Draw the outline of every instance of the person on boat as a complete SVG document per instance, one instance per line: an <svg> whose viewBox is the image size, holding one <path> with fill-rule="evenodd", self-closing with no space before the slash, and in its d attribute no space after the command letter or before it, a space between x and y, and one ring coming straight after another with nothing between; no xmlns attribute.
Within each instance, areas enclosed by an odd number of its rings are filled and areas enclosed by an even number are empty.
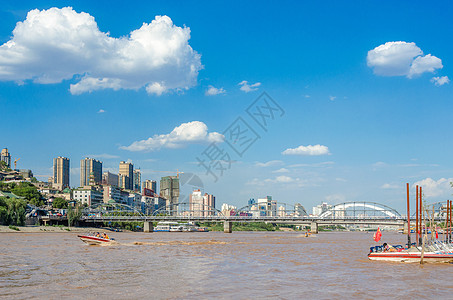
<svg viewBox="0 0 453 300"><path fill-rule="evenodd" d="M384 250L382 251L387 252L397 252L397 249L391 245L390 245L386 243L384 243L383 246Z"/></svg>

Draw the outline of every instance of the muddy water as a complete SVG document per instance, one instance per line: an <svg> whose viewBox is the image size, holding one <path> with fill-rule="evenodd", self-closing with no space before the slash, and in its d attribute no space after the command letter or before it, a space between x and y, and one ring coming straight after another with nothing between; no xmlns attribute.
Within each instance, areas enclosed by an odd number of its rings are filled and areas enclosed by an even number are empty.
<svg viewBox="0 0 453 300"><path fill-rule="evenodd" d="M59 233L0 233L0 298L26 298L55 299L59 298L108 299L232 299L280 298L287 299L367 299L399 297L453 299L453 265L445 264L429 265L371 262L367 258L369 246L373 245L372 233L347 232L343 233L321 233L314 237L307 238L296 232L237 232L226 234L219 232L197 233L116 233L112 234L120 243L112 246L89 246L80 241L74 232ZM383 241L401 243L406 239L400 234L383 232Z"/></svg>

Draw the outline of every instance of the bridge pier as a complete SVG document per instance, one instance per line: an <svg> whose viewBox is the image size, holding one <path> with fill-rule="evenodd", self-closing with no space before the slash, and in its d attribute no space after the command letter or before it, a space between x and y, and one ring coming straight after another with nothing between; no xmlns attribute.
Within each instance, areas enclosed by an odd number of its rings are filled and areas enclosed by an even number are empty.
<svg viewBox="0 0 453 300"><path fill-rule="evenodd" d="M407 220L405 223L404 221L403 230L403 234L406 234L407 236L408 232L408 225Z"/></svg>
<svg viewBox="0 0 453 300"><path fill-rule="evenodd" d="M318 223L314 222L312 222L310 226L311 228L311 233L317 234L318 232Z"/></svg>
<svg viewBox="0 0 453 300"><path fill-rule="evenodd" d="M230 221L224 221L224 233L232 233L232 222Z"/></svg>
<svg viewBox="0 0 453 300"><path fill-rule="evenodd" d="M144 221L144 224L143 231L149 233L149 232L153 232L153 222L149 221Z"/></svg>

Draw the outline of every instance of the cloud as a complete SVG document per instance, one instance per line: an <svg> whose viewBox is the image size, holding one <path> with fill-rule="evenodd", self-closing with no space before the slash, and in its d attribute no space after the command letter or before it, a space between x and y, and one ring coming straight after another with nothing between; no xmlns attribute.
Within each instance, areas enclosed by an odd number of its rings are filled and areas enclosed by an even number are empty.
<svg viewBox="0 0 453 300"><path fill-rule="evenodd" d="M290 172L288 169L284 168L280 168L280 169L272 171L272 173L286 173Z"/></svg>
<svg viewBox="0 0 453 300"><path fill-rule="evenodd" d="M101 109L97 112L100 113L104 113L106 111L102 109Z"/></svg>
<svg viewBox="0 0 453 300"><path fill-rule="evenodd" d="M21 85L28 80L42 84L60 83L65 80L76 80L77 82L70 85L70 92L75 95L105 89L132 89L136 90L145 87L149 94L159 95L171 90L185 90L197 84L198 72L202 69L201 56L189 46L190 28L175 26L169 16L158 16L150 23L146 23L126 36L115 38L104 32L100 31L94 17L87 13L78 13L69 7L29 11L25 20L17 23L10 40L0 47L0 81L14 81Z"/></svg>
<svg viewBox="0 0 453 300"><path fill-rule="evenodd" d="M168 134L155 135L145 140L137 141L128 146L122 146L121 149L132 151L154 151L163 148L181 148L188 144L218 142L222 142L224 138L222 134L215 132L208 133L208 129L207 125L199 121L191 121L193 122L184 123L179 126L174 128L172 132Z"/></svg>
<svg viewBox="0 0 453 300"><path fill-rule="evenodd" d="M306 155L311 156L326 155L330 155L329 150L327 146L325 146L317 144L317 145L300 146L296 148L289 148L282 152L283 155Z"/></svg>
<svg viewBox="0 0 453 300"><path fill-rule="evenodd" d="M256 162L255 165L255 166L262 167L267 167L281 165L283 164L283 161L279 160L271 160L273 161L269 161L264 163L260 162Z"/></svg>
<svg viewBox="0 0 453 300"><path fill-rule="evenodd" d="M401 189L404 187L402 186L401 186L393 184L386 183L382 185L381 188L382 189Z"/></svg>
<svg viewBox="0 0 453 300"><path fill-rule="evenodd" d="M329 96L329 98L332 102L333 101L338 97L334 96Z"/></svg>
<svg viewBox="0 0 453 300"><path fill-rule="evenodd" d="M450 83L450 79L446 76L441 76L443 77L433 77L430 81L436 85L437 86L442 86L442 85Z"/></svg>
<svg viewBox="0 0 453 300"><path fill-rule="evenodd" d="M280 176L275 177L275 179L266 179L263 181L270 183L289 183L301 180L298 178L295 179L291 177L283 175L282 175Z"/></svg>
<svg viewBox="0 0 453 300"><path fill-rule="evenodd" d="M106 154L108 153L104 153L102 154L92 154L86 155L86 157L100 159L115 159L120 157L116 155Z"/></svg>
<svg viewBox="0 0 453 300"><path fill-rule="evenodd" d="M288 176L280 175L282 176L277 176L275 179L276 182L281 183L286 183L295 181L296 180Z"/></svg>
<svg viewBox="0 0 453 300"><path fill-rule="evenodd" d="M167 89L163 83L153 82L155 83L149 84L146 86L146 90L148 94L153 94L157 96L161 96Z"/></svg>
<svg viewBox="0 0 453 300"><path fill-rule="evenodd" d="M409 43L401 41L396 42L388 42L369 51L367 57L367 65L373 69L374 74L382 76L405 76L408 78L412 78L427 72L433 73L437 69L443 69L442 60L430 54L423 56L423 51L414 43Z"/></svg>
<svg viewBox="0 0 453 300"><path fill-rule="evenodd" d="M422 193L428 198L433 198L443 196L447 196L451 195L452 191L451 187L450 182L453 182L453 178L440 178L440 179L436 181L431 178L426 178L424 179L414 183L413 187L417 185L422 187Z"/></svg>
<svg viewBox="0 0 453 300"><path fill-rule="evenodd" d="M207 96L212 96L220 94L223 94L227 92L222 88L215 88L215 87L210 85L206 91L205 94Z"/></svg>
<svg viewBox="0 0 453 300"><path fill-rule="evenodd" d="M241 90L247 93L250 92L258 90L258 87L262 84L259 82L249 85L248 82L249 81L243 81L238 84L239 85L241 86L240 89Z"/></svg>
<svg viewBox="0 0 453 300"><path fill-rule="evenodd" d="M295 164L289 165L289 167L294 168L309 167L313 167L318 168L325 167L329 168L333 166L332 165L336 164L333 161L328 161L324 162L309 164Z"/></svg>

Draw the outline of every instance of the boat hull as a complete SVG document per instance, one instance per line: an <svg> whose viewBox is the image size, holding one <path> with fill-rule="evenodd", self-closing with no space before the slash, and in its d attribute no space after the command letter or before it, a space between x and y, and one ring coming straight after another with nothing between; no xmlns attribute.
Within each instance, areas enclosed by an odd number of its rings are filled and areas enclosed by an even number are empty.
<svg viewBox="0 0 453 300"><path fill-rule="evenodd" d="M381 261L404 262L420 262L421 258L421 253L419 252L414 253L402 252L385 252L381 253L370 253L367 257L371 260ZM439 254L430 252L424 254L423 261L431 263L448 263L453 262L453 254Z"/></svg>
<svg viewBox="0 0 453 300"><path fill-rule="evenodd" d="M107 244L111 244L116 243L116 241L109 239L99 238L101 237L88 236L78 235L79 238L84 242L90 245L96 245Z"/></svg>

